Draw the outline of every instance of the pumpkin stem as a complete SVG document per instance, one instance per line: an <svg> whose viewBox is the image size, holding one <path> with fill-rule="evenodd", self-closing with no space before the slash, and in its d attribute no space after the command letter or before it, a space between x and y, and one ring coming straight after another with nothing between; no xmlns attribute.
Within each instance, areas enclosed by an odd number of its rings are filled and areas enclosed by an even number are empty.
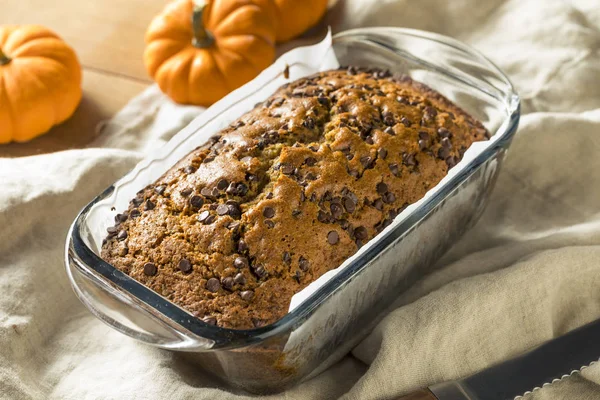
<svg viewBox="0 0 600 400"><path fill-rule="evenodd" d="M204 48L208 47L213 44L214 38L210 32L205 29L203 19L206 8L208 4L206 0L193 0L194 7L193 9L192 20L193 34L194 36L192 42L194 46L200 48Z"/></svg>
<svg viewBox="0 0 600 400"><path fill-rule="evenodd" d="M4 54L2 50L0 48L0 66L5 65L11 62L11 58L10 58Z"/></svg>

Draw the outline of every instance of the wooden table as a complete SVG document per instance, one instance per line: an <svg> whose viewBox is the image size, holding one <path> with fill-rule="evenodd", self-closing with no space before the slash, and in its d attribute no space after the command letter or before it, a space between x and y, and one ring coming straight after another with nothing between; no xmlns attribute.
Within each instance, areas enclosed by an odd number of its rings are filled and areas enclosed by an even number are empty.
<svg viewBox="0 0 600 400"><path fill-rule="evenodd" d="M144 33L150 21L166 4L168 0L109 0L93 1L71 0L57 0L50 2L42 0L1 0L1 24L41 24L55 31L76 50L83 68L83 99L73 117L63 124L54 128L47 134L25 144L11 144L7 146L0 146L0 156L22 156L80 147L89 142L94 136L97 123L110 117L122 107L134 96L150 85L151 81L144 68L142 57L144 46Z"/></svg>
<svg viewBox="0 0 600 400"><path fill-rule="evenodd" d="M169 0L102 0L96 1L74 0L0 0L0 24L41 24L53 30L75 49L83 69L83 99L76 112L67 122L55 127L48 133L27 143L0 145L0 157L17 157L83 147L95 136L97 123L111 117L133 97L153 83L143 66L144 34L152 18L162 10ZM322 22L297 40L278 46L277 51L278 56L295 46L316 43L325 33L328 26L337 26L337 16L342 14L343 1L330 0L330 10Z"/></svg>

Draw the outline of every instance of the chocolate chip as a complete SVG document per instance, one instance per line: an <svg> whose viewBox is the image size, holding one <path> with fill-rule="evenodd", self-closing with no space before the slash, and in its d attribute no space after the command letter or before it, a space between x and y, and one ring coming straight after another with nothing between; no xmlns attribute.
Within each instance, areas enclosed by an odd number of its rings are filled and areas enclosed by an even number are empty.
<svg viewBox="0 0 600 400"><path fill-rule="evenodd" d="M387 150L384 148L379 148L378 151L378 157L382 159L383 159L387 158L387 154L388 154Z"/></svg>
<svg viewBox="0 0 600 400"><path fill-rule="evenodd" d="M234 279L231 277L226 277L222 279L221 284L224 289L231 290L233 287L234 283Z"/></svg>
<svg viewBox="0 0 600 400"><path fill-rule="evenodd" d="M403 104L408 104L408 100L405 97L401 96L397 96L396 100L400 103Z"/></svg>
<svg viewBox="0 0 600 400"><path fill-rule="evenodd" d="M295 169L293 165L286 163L282 163L280 167L281 172L286 175L289 175L293 174Z"/></svg>
<svg viewBox="0 0 600 400"><path fill-rule="evenodd" d="M351 197L347 196L345 196L342 200L344 207L348 213L353 213L355 209L356 205L356 203Z"/></svg>
<svg viewBox="0 0 600 400"><path fill-rule="evenodd" d="M329 214L320 210L319 209L317 216L318 221L322 223L329 223L331 218Z"/></svg>
<svg viewBox="0 0 600 400"><path fill-rule="evenodd" d="M296 209L292 211L292 216L295 217L299 216L302 212L301 210L297 209Z"/></svg>
<svg viewBox="0 0 600 400"><path fill-rule="evenodd" d="M359 226L354 229L354 236L358 239L363 241L367 239L368 237L368 233L367 229L363 226Z"/></svg>
<svg viewBox="0 0 600 400"><path fill-rule="evenodd" d="M241 210L239 204L235 202L229 203L228 201L227 207L229 216L236 219L241 217Z"/></svg>
<svg viewBox="0 0 600 400"><path fill-rule="evenodd" d="M226 190L226 193L230 195L233 195L237 194L237 186L235 182L231 182L228 186Z"/></svg>
<svg viewBox="0 0 600 400"><path fill-rule="evenodd" d="M311 151L316 152L320 149L319 148L317 145L310 145L312 146L308 146L308 147Z"/></svg>
<svg viewBox="0 0 600 400"><path fill-rule="evenodd" d="M382 199L385 203L390 204L394 202L396 198L395 199L395 195L391 192L386 192L382 197Z"/></svg>
<svg viewBox="0 0 600 400"><path fill-rule="evenodd" d="M377 79L383 79L388 77L392 75L391 74L388 70L380 70L382 71L377 71L373 72L373 76ZM380 90L377 91L377 92L379 96L385 96L385 94Z"/></svg>
<svg viewBox="0 0 600 400"><path fill-rule="evenodd" d="M194 208L198 208L198 209L202 207L204 203L204 201L202 197L197 195L195 195L190 198L190 203Z"/></svg>
<svg viewBox="0 0 600 400"><path fill-rule="evenodd" d="M437 110L434 108L430 106L427 106L424 111L423 119L428 122L432 121L437 115Z"/></svg>
<svg viewBox="0 0 600 400"><path fill-rule="evenodd" d="M197 216L197 220L200 222L206 222L206 221L209 217L210 216L210 212L206 210L204 210Z"/></svg>
<svg viewBox="0 0 600 400"><path fill-rule="evenodd" d="M388 128L387 126L384 131L387 135L388 134L392 136L395 136L395 132L393 128L388 126Z"/></svg>
<svg viewBox="0 0 600 400"><path fill-rule="evenodd" d="M147 200L145 204L145 210L153 210L155 207L155 202L154 204L151 200Z"/></svg>
<svg viewBox="0 0 600 400"><path fill-rule="evenodd" d="M443 127L442 127L438 129L437 132L440 138L447 138L451 137L451 132L447 129Z"/></svg>
<svg viewBox="0 0 600 400"><path fill-rule="evenodd" d="M321 93L321 94L318 95L317 99L320 104L326 106L328 106L329 102L329 100L326 96Z"/></svg>
<svg viewBox="0 0 600 400"><path fill-rule="evenodd" d="M309 157L305 159L305 164L310 167L314 166L317 162L317 159L313 157Z"/></svg>
<svg viewBox="0 0 600 400"><path fill-rule="evenodd" d="M384 124L390 127L394 126L395 124L395 120L394 116L390 113L386 113L386 114L383 118L383 120Z"/></svg>
<svg viewBox="0 0 600 400"><path fill-rule="evenodd" d="M191 188L186 188L182 190L181 189L180 194L184 197L186 197L190 195L193 191L193 189Z"/></svg>
<svg viewBox="0 0 600 400"><path fill-rule="evenodd" d="M237 229L241 224L240 221L231 221L227 226L228 229L233 230Z"/></svg>
<svg viewBox="0 0 600 400"><path fill-rule="evenodd" d="M267 272L263 266L259 265L254 269L254 273L260 278L266 276Z"/></svg>
<svg viewBox="0 0 600 400"><path fill-rule="evenodd" d="M328 243L332 245L334 245L338 243L339 241L339 236L337 232L335 231L330 231L327 236Z"/></svg>
<svg viewBox="0 0 600 400"><path fill-rule="evenodd" d="M206 187L205 187L201 189L200 194L206 197L212 197L212 190L210 188Z"/></svg>
<svg viewBox="0 0 600 400"><path fill-rule="evenodd" d="M415 166L417 163L415 158L413 154L407 153L403 153L402 155L403 163L408 166Z"/></svg>
<svg viewBox="0 0 600 400"><path fill-rule="evenodd" d="M371 136L371 135L373 128L370 124L361 124L360 127L360 131L359 136L364 140Z"/></svg>
<svg viewBox="0 0 600 400"><path fill-rule="evenodd" d="M248 301L250 301L254 296L254 292L251 290L248 290L240 292L240 296L243 300Z"/></svg>
<svg viewBox="0 0 600 400"><path fill-rule="evenodd" d="M238 243L237 249L239 253L243 253L247 251L248 249L247 243L242 239L240 239Z"/></svg>
<svg viewBox="0 0 600 400"><path fill-rule="evenodd" d="M159 185L154 188L155 193L162 195L164 192L166 188L166 186L164 185Z"/></svg>
<svg viewBox="0 0 600 400"><path fill-rule="evenodd" d="M307 117L303 123L304 126L309 129L314 129L315 125L315 120L311 117Z"/></svg>
<svg viewBox="0 0 600 400"><path fill-rule="evenodd" d="M364 156L360 158L360 161L364 168L367 169L371 166L371 164L373 161L372 157L368 156Z"/></svg>
<svg viewBox="0 0 600 400"><path fill-rule="evenodd" d="M211 190L211 196L216 198L217 197L218 197L220 193L219 192L219 191L216 187Z"/></svg>
<svg viewBox="0 0 600 400"><path fill-rule="evenodd" d="M267 199L271 199L273 198L273 194L274 193L271 192L267 193L266 198Z"/></svg>
<svg viewBox="0 0 600 400"><path fill-rule="evenodd" d="M141 212L139 210L135 209L133 209L129 214L130 218L135 218L141 215Z"/></svg>
<svg viewBox="0 0 600 400"><path fill-rule="evenodd" d="M331 215L336 219L338 219L342 216L343 212L342 206L340 204L336 203L332 203L330 206Z"/></svg>
<svg viewBox="0 0 600 400"><path fill-rule="evenodd" d="M356 67L352 66L349 66L347 69L347 74L350 75L356 75L357 73Z"/></svg>
<svg viewBox="0 0 600 400"><path fill-rule="evenodd" d="M144 274L148 276L153 276L157 274L157 268L155 264L150 262L148 262L144 264L143 269Z"/></svg>
<svg viewBox="0 0 600 400"><path fill-rule="evenodd" d="M448 149L452 149L452 145L449 138L447 137L443 138L442 137L441 144L442 146L448 148Z"/></svg>
<svg viewBox="0 0 600 400"><path fill-rule="evenodd" d="M207 324L212 325L216 325L217 321L215 317L211 316L206 316L201 319L201 320Z"/></svg>
<svg viewBox="0 0 600 400"><path fill-rule="evenodd" d="M358 171L354 169L349 169L348 171L349 175L353 176L354 178L358 178L360 175Z"/></svg>
<svg viewBox="0 0 600 400"><path fill-rule="evenodd" d="M263 211L263 216L266 218L273 218L275 215L275 210L271 207L265 207Z"/></svg>
<svg viewBox="0 0 600 400"><path fill-rule="evenodd" d="M240 269L245 268L249 266L249 262L247 258L246 257L238 256L234 261L234 267L237 267L235 268Z"/></svg>
<svg viewBox="0 0 600 400"><path fill-rule="evenodd" d="M142 204L144 200L143 197L136 196L132 201L132 202L136 207Z"/></svg>
<svg viewBox="0 0 600 400"><path fill-rule="evenodd" d="M228 187L229 183L228 181L224 179L220 179L217 184L217 188L220 190L224 190Z"/></svg>
<svg viewBox="0 0 600 400"><path fill-rule="evenodd" d="M408 119L406 117L402 117L400 121L405 127L410 127L412 124L412 122Z"/></svg>
<svg viewBox="0 0 600 400"><path fill-rule="evenodd" d="M286 66L283 72L283 75L285 79L289 79L289 65L286 64Z"/></svg>
<svg viewBox="0 0 600 400"><path fill-rule="evenodd" d="M258 177L256 175L249 173L247 173L245 177L246 180L250 182L257 181L258 181Z"/></svg>
<svg viewBox="0 0 600 400"><path fill-rule="evenodd" d="M188 273L192 271L192 265L190 261L186 259L181 259L178 264L179 269L183 272L186 273Z"/></svg>
<svg viewBox="0 0 600 400"><path fill-rule="evenodd" d="M445 159L446 163L449 169L454 167L455 166L457 162L456 163L456 158L453 156L451 156Z"/></svg>
<svg viewBox="0 0 600 400"><path fill-rule="evenodd" d="M183 171L187 174L191 174L195 172L196 170L195 166L189 165L185 167Z"/></svg>
<svg viewBox="0 0 600 400"><path fill-rule="evenodd" d="M305 177L306 180L309 181L313 181L317 179L317 176L311 172L309 172Z"/></svg>
<svg viewBox="0 0 600 400"><path fill-rule="evenodd" d="M116 214L114 220L115 218L115 223L120 223L124 222L128 219L128 215L126 212L122 214Z"/></svg>
<svg viewBox="0 0 600 400"><path fill-rule="evenodd" d="M392 174L397 177L399 176L399 168L397 164L393 163L394 164L389 164L389 168Z"/></svg>
<svg viewBox="0 0 600 400"><path fill-rule="evenodd" d="M387 192L388 190L388 186L383 182L381 182L376 185L376 189L377 193L382 194Z"/></svg>
<svg viewBox="0 0 600 400"><path fill-rule="evenodd" d="M285 253L284 251L282 258L284 262L285 263L289 265L291 262L291 257L290 253L286 251Z"/></svg>
<svg viewBox="0 0 600 400"><path fill-rule="evenodd" d="M372 140L372 136L371 138L370 136L366 138L365 142L370 145L373 145L374 143L373 138Z"/></svg>
<svg viewBox="0 0 600 400"><path fill-rule="evenodd" d="M123 230L120 230L117 235L117 239L120 241L121 241L125 240L128 236L127 231Z"/></svg>
<svg viewBox="0 0 600 400"><path fill-rule="evenodd" d="M248 187L246 184L242 183L238 183L237 186L237 195L241 196L245 196L246 195L248 191Z"/></svg>
<svg viewBox="0 0 600 400"><path fill-rule="evenodd" d="M446 147L441 147L438 151L438 156L439 158L444 160L447 159L450 155L450 150Z"/></svg>
<svg viewBox="0 0 600 400"><path fill-rule="evenodd" d="M382 211L383 209L383 203L382 199L376 199L373 203L373 205L377 210Z"/></svg>
<svg viewBox="0 0 600 400"><path fill-rule="evenodd" d="M206 289L213 293L218 292L218 291L221 287L221 285L218 279L214 278L210 278L207 282L206 285Z"/></svg>
<svg viewBox="0 0 600 400"><path fill-rule="evenodd" d="M302 271L306 271L308 270L310 266L310 262L305 258L302 256L300 256L299 261L299 267Z"/></svg>
<svg viewBox="0 0 600 400"><path fill-rule="evenodd" d="M206 163L210 163L210 162L214 161L215 157L211 155L210 155L205 158L204 158L202 162L206 164Z"/></svg>
<svg viewBox="0 0 600 400"><path fill-rule="evenodd" d="M241 273L237 273L234 279L234 283L241 285L243 285L246 283L246 279L244 275Z"/></svg>
<svg viewBox="0 0 600 400"><path fill-rule="evenodd" d="M229 211L229 207L228 206L224 204L219 204L216 210L218 215L220 216L227 215Z"/></svg>

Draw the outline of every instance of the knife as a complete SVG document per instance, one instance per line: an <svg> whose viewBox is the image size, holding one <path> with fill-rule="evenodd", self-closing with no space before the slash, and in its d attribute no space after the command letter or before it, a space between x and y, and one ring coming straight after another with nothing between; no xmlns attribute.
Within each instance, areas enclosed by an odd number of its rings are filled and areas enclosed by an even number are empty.
<svg viewBox="0 0 600 400"><path fill-rule="evenodd" d="M577 372L599 360L600 356L600 318L586 325L545 343L522 355L491 367L465 379L437 384L402 397L398 400L513 400L544 386Z"/></svg>

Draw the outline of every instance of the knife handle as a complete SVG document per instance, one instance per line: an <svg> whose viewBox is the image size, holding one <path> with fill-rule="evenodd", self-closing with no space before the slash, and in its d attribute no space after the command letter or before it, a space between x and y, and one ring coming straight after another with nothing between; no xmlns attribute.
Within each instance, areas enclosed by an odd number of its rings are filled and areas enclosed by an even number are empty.
<svg viewBox="0 0 600 400"><path fill-rule="evenodd" d="M430 390L426 389L423 389L418 391L407 394L399 398L398 400L438 400L438 399Z"/></svg>

